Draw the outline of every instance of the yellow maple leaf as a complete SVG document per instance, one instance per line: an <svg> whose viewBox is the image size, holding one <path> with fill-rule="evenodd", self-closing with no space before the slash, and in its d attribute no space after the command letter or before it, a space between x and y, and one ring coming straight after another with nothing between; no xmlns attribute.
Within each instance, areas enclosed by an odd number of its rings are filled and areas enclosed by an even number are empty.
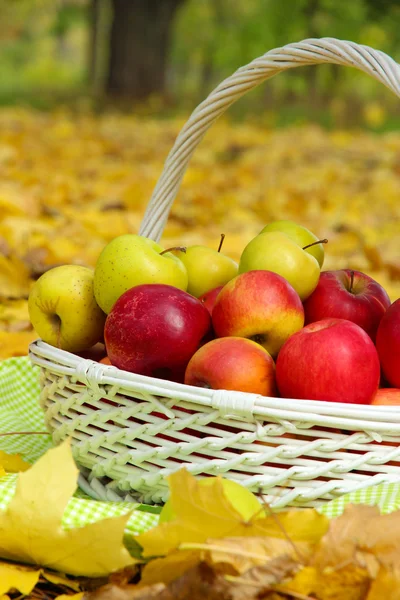
<svg viewBox="0 0 400 600"><path fill-rule="evenodd" d="M28 595L34 588L39 580L41 573L41 569L33 569L25 567L21 565L8 564L1 561L0 566L0 594L5 594L14 589L18 590L22 594Z"/></svg>
<svg viewBox="0 0 400 600"><path fill-rule="evenodd" d="M162 556L185 543L201 543L210 538L245 536L249 537L268 536L281 538L288 534L293 541L304 540L315 544L328 529L328 519L313 509L291 510L277 515L263 516L263 511L254 514L252 518L245 520L235 507L233 498L227 498L220 477L213 478L213 483L203 487L197 479L184 469L180 469L168 478L170 490L170 501L175 518L170 522L161 524L136 537L143 548L143 556Z"/></svg>
<svg viewBox="0 0 400 600"><path fill-rule="evenodd" d="M381 568L377 576L370 586L366 600L400 600L400 573L398 567L393 570L389 570L384 568Z"/></svg>
<svg viewBox="0 0 400 600"><path fill-rule="evenodd" d="M42 569L41 573L42 577L51 583L55 585L60 585L65 586L73 590L78 592L82 589L79 581L75 580L69 579L59 573L55 573L47 571Z"/></svg>
<svg viewBox="0 0 400 600"><path fill-rule="evenodd" d="M69 440L50 450L26 472L19 475L15 494L6 510L0 513L0 555L5 558L38 565L74 575L103 576L135 562L129 554L123 543L124 528L130 515L106 519L80 528L64 530L61 525L62 517L66 506L77 486L78 470L73 460Z"/></svg>
<svg viewBox="0 0 400 600"><path fill-rule="evenodd" d="M154 584L160 582L167 584L181 576L187 571L199 563L202 557L202 550L177 550L172 552L165 557L152 559L146 564L142 572L140 583L140 587Z"/></svg>
<svg viewBox="0 0 400 600"><path fill-rule="evenodd" d="M31 466L29 463L25 462L19 454L11 455L4 452L0 450L0 465L6 472L13 473L22 472L28 470Z"/></svg>

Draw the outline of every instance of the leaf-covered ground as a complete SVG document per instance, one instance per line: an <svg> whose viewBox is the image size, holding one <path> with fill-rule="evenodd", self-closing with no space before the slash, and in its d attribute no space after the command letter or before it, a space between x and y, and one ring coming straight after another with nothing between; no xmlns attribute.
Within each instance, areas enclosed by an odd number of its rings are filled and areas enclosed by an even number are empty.
<svg viewBox="0 0 400 600"><path fill-rule="evenodd" d="M324 269L349 267L367 272L386 288L392 300L400 297L400 133L377 135L363 132L326 131L314 126L271 131L256 124L235 125L222 120L213 127L195 153L175 204L162 240L165 246L205 243L217 248L221 232L226 234L224 251L237 259L245 245L271 219L293 219L307 226L322 238L329 238ZM3 109L0 113L0 358L26 353L28 343L36 337L29 324L26 300L32 281L49 267L63 263L94 264L103 246L118 234L138 232L146 204L161 173L164 161L184 120L161 120L108 113L102 116L70 113L62 110L49 114L19 109Z"/></svg>
<svg viewBox="0 0 400 600"><path fill-rule="evenodd" d="M160 524L134 538L140 553L134 559L123 545L124 528L129 515L100 520L80 528L65 529L62 525L62 513L76 487L77 471L68 441L55 448L50 450L28 471L19 475L15 493L7 508L0 512L0 592L2 600L19 600L24 597L39 600L107 600L288 600L400 600L398 563L400 554L399 536L400 510L383 516L375 506L348 505L342 515L330 521L314 509L294 509L276 513L250 492L241 488L229 491L218 477L209 479L207 486L183 469L169 476L170 498L160 517ZM0 458L16 465L20 459L14 455Z"/></svg>

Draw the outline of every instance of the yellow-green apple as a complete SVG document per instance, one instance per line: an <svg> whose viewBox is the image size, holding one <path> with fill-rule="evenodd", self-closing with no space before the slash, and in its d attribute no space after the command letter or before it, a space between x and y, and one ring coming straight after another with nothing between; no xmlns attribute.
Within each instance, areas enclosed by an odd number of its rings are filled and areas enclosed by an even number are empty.
<svg viewBox="0 0 400 600"><path fill-rule="evenodd" d="M371 403L373 405L380 406L389 405L393 405L400 406L400 388L379 388Z"/></svg>
<svg viewBox="0 0 400 600"><path fill-rule="evenodd" d="M277 231L273 231L259 234L249 242L242 253L239 264L239 273L262 269L274 272L285 278L293 287L299 295L301 300L305 300L316 288L320 274L320 267L317 259L305 250L297 243L284 233Z"/></svg>
<svg viewBox="0 0 400 600"><path fill-rule="evenodd" d="M213 327L217 337L231 336L248 338L260 344L275 358L284 342L294 333L301 329L304 323L304 311L302 303L298 294L290 284L281 276L270 271L262 270L255 270L238 275L224 286L217 298L212 314Z"/></svg>
<svg viewBox="0 0 400 600"><path fill-rule="evenodd" d="M199 297L199 299L207 309L211 316L215 303L220 291L222 290L224 286L217 286Z"/></svg>
<svg viewBox="0 0 400 600"><path fill-rule="evenodd" d="M324 248L323 243L316 244L319 240L319 238L307 228L295 222L288 220L279 220L270 223L263 228L260 233L263 233L273 231L278 231L284 233L300 246L303 247L309 246L306 250L307 252L316 258L321 268L322 268L324 260Z"/></svg>
<svg viewBox="0 0 400 600"><path fill-rule="evenodd" d="M77 352L89 349L98 342L102 341L104 325L106 316L96 302L93 288L94 274L92 269L78 265L63 265L51 269L42 275L33 285L31 289L28 302L29 316L34 329L42 340L58 348L72 352Z"/></svg>
<svg viewBox="0 0 400 600"><path fill-rule="evenodd" d="M183 290L187 289L188 279L186 269L180 259L170 252L165 252L159 244L145 237L132 234L125 234L115 238L108 243L102 251L95 266L94 291L97 302L104 312L108 314L116 300L127 290L137 285L152 283L167 284Z"/></svg>
<svg viewBox="0 0 400 600"><path fill-rule="evenodd" d="M380 365L376 348L368 334L359 326L349 320L332 318L311 323L289 338L281 349L276 362L276 380L279 393L286 398L319 400L348 403L370 404L377 391L380 377Z"/></svg>
<svg viewBox="0 0 400 600"><path fill-rule="evenodd" d="M275 364L270 354L259 343L240 337L225 337L213 340L202 346L191 358L186 369L184 382L190 385L215 389L233 390L270 396L276 396L275 377Z"/></svg>
<svg viewBox="0 0 400 600"><path fill-rule="evenodd" d="M124 370L150 376L179 381L183 381L185 369L190 359L202 343L204 338L208 335L211 327L211 319L209 313L200 301L188 293L175 287L163 284L143 284L129 289L117 300L107 317L104 332L107 355L113 365Z"/></svg>
<svg viewBox="0 0 400 600"><path fill-rule="evenodd" d="M237 275L238 271L238 264L231 258L214 249L200 245L195 245L186 248L185 252L180 252L179 257L185 266L188 274L188 282L187 291L196 297L199 297L215 287L223 285Z"/></svg>
<svg viewBox="0 0 400 600"><path fill-rule="evenodd" d="M400 297L389 306L379 325L376 338L376 345L378 352L384 377L391 386L400 388Z"/></svg>
<svg viewBox="0 0 400 600"><path fill-rule="evenodd" d="M379 283L369 276L361 272L347 269L340 270L327 271L321 272L317 287L304 303L305 317L306 324L328 318L343 318L354 322L364 329L375 342L377 329L380 322L391 302L387 292Z"/></svg>

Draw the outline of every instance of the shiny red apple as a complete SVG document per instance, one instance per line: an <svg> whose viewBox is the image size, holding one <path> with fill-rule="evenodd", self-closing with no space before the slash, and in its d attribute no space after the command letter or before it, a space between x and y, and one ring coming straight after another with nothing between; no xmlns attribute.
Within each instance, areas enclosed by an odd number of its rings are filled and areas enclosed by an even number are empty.
<svg viewBox="0 0 400 600"><path fill-rule="evenodd" d="M275 364L269 353L261 346L255 342L241 337L224 337L209 342L200 348L192 357L187 367L184 380L186 384L214 389L220 389L233 390L270 396L276 396L275 377Z"/></svg>
<svg viewBox="0 0 400 600"><path fill-rule="evenodd" d="M304 311L302 303L298 294L285 278L275 273L265 270L253 270L240 274L227 283L218 295L212 314L212 320L215 333L217 337L224 337L231 336L248 338L260 344L274 357L278 354L279 350L285 341L295 332L301 329L304 323Z"/></svg>
<svg viewBox="0 0 400 600"><path fill-rule="evenodd" d="M222 290L224 286L219 286L210 290L201 296L200 295L199 299L207 309L211 315L220 291Z"/></svg>
<svg viewBox="0 0 400 600"><path fill-rule="evenodd" d="M400 388L400 297L388 308L379 325L376 340L376 345L378 352L384 377L391 386Z"/></svg>
<svg viewBox="0 0 400 600"><path fill-rule="evenodd" d="M371 339L363 329L351 321L342 319L325 319L308 325L290 337L281 349L276 362L276 378L278 390L282 396L287 398L319 400L348 403L369 404L377 392L380 376L380 365L377 351Z"/></svg>
<svg viewBox="0 0 400 600"><path fill-rule="evenodd" d="M190 359L202 343L204 337L210 333L211 319L208 311L199 300L186 292L172 286L161 284L145 284L136 286L128 290L118 299L107 317L105 327L105 341L108 357L113 365L130 372L178 381L183 381L185 369Z"/></svg>
<svg viewBox="0 0 400 600"><path fill-rule="evenodd" d="M318 284L314 291L304 303L305 319L306 324L328 318L340 318L350 320L364 329L374 341L379 323L390 304L389 296L383 287L376 281L364 273L347 269L321 272Z"/></svg>

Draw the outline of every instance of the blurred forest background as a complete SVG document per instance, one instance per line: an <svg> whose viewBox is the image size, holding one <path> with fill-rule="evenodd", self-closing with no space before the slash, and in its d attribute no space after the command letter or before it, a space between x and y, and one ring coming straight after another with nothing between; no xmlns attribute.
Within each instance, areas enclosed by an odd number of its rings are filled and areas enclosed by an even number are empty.
<svg viewBox="0 0 400 600"><path fill-rule="evenodd" d="M141 102L141 110L165 116L177 111L189 111L212 90L214 86L236 69L272 48L309 37L336 37L366 44L386 52L395 58L400 58L400 0L181 0L0 0L0 104L26 104L45 109L63 102L79 107L102 108L111 100L127 109ZM233 118L257 117L275 125L303 122L311 117L326 126L364 126L380 130L400 124L397 99L369 77L335 65L293 70L254 91L231 109Z"/></svg>
<svg viewBox="0 0 400 600"><path fill-rule="evenodd" d="M236 69L273 48L310 37L337 37L373 46L400 60L400 0L0 0L0 359L27 353L28 344L37 337L29 321L26 301L32 284L44 271L61 264L82 264L93 268L103 247L113 238L124 233L138 233L143 215L172 145L189 114L212 89ZM246 244L271 220L292 219L312 230L319 237L328 239L324 269L352 268L368 273L383 285L393 301L400 296L400 115L398 98L363 72L333 65L294 69L274 78L245 96L214 124L193 155L161 240L164 247L201 244L217 247L221 233L225 233L224 252L237 260Z"/></svg>

